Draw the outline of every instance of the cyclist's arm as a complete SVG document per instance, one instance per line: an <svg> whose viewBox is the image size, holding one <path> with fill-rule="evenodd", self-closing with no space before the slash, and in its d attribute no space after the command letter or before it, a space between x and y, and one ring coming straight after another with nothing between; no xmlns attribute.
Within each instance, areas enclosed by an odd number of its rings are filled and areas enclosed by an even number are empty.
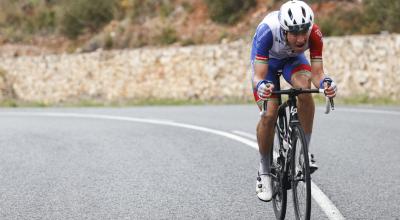
<svg viewBox="0 0 400 220"><path fill-rule="evenodd" d="M254 88L256 87L258 82L265 79L268 71L268 64L258 63L256 62L254 65L254 71L255 71L253 83L254 83Z"/></svg>
<svg viewBox="0 0 400 220"><path fill-rule="evenodd" d="M255 84L254 87L256 87L257 83L260 81L265 79L268 72L268 67L269 51L272 47L273 41L273 36L270 27L266 24L261 24L257 29L257 31L256 36L254 40L256 41L256 54L254 60L254 78L253 83Z"/></svg>
<svg viewBox="0 0 400 220"><path fill-rule="evenodd" d="M312 82L316 88L319 88L319 84L320 82L324 77L323 62L322 58L323 42L323 37L321 32L319 28L316 24L314 24L311 31L309 39L310 43L310 49L311 71L311 78Z"/></svg>
<svg viewBox="0 0 400 220"><path fill-rule="evenodd" d="M320 82L325 76L323 69L323 63L321 58L321 61L315 62L317 61L311 61L311 78L313 85L317 88L319 88L320 84Z"/></svg>

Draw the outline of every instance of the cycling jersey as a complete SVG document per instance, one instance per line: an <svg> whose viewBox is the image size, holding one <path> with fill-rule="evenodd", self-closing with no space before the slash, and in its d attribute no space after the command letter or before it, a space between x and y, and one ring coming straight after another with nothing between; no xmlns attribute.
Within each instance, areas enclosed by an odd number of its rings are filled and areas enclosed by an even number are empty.
<svg viewBox="0 0 400 220"><path fill-rule="evenodd" d="M266 63L269 58L282 59L290 57L295 57L301 54L302 52L298 53L294 52L289 46L286 42L286 40L280 25L278 17L279 11L275 11L267 15L263 20L258 26L256 32L254 36L253 41L251 56L252 61L262 62ZM311 60L322 60L322 49L323 47L322 34L318 26L314 24L308 33L308 40L305 47L305 50L310 49L310 56Z"/></svg>
<svg viewBox="0 0 400 220"><path fill-rule="evenodd" d="M298 72L307 73L311 72L311 67L304 55L305 50L310 49L310 57L312 61L322 61L322 53L323 45L322 34L318 26L314 24L307 34L307 40L304 51L295 53L286 42L285 36L281 28L278 17L279 11L269 13L258 26L255 34L253 40L251 54L251 63L253 68L252 83L254 85L253 79L254 77L254 62L269 64L265 80L271 81L275 86L274 91L278 89L276 73L278 70L282 70L284 79L291 85L291 78L293 74ZM255 99L259 104L260 98L257 94L256 88L253 89ZM271 98L277 98L274 94Z"/></svg>

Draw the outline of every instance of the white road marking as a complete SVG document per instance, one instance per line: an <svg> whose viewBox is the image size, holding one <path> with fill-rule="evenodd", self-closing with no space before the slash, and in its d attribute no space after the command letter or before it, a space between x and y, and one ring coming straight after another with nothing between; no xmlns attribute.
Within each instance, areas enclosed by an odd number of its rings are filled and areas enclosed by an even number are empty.
<svg viewBox="0 0 400 220"><path fill-rule="evenodd" d="M47 112L49 113L33 112L0 112L0 115L28 116L32 116L55 117L66 117L83 118L104 119L113 120L126 121L146 123L171 126L180 127L211 133L229 138L237 141L247 145L256 149L258 149L258 144L242 137L226 132L199 126L187 124L164 120L150 119L137 118L120 116L100 115L96 114L90 114L68 113L55 113Z"/></svg>
<svg viewBox="0 0 400 220"><path fill-rule="evenodd" d="M58 113L22 112L1 112L0 115L19 116L32 116L53 117L84 118L101 119L112 120L127 121L154 124L172 126L185 128L214 134L222 136L242 143L253 148L258 150L258 145L257 143L236 135L226 132L214 129L193 125L163 120L138 118L118 116L91 114L65 113ZM344 219L344 218L338 210L324 193L313 183L312 191L319 191L316 200L313 192L313 196L316 201L323 210L331 220ZM246 136L251 136L248 132ZM243 134L244 132L240 132Z"/></svg>
<svg viewBox="0 0 400 220"><path fill-rule="evenodd" d="M337 220L341 219L345 219L338 209L336 207L331 201L321 190L312 180L311 182L311 187L312 195L313 199L317 202L320 207L325 213L329 219L333 220L333 219Z"/></svg>
<svg viewBox="0 0 400 220"><path fill-rule="evenodd" d="M325 213L329 219L334 220L345 219L338 209L336 207L332 202L322 191L313 181L311 181L312 195L312 196L317 203L320 207ZM250 137L252 139L256 139L256 135L241 131L232 131L232 132L246 137Z"/></svg>
<svg viewBox="0 0 400 220"><path fill-rule="evenodd" d="M257 140L256 136L252 134L248 134L250 133L235 130L231 132L237 134L238 134L238 135L249 138L253 140Z"/></svg>

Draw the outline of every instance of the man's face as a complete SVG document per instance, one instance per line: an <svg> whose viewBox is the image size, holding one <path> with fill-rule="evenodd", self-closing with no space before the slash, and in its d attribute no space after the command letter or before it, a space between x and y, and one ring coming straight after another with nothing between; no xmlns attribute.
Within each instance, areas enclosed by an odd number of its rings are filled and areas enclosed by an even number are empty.
<svg viewBox="0 0 400 220"><path fill-rule="evenodd" d="M304 51L307 41L307 31L305 31L296 33L291 32L287 32L287 40L290 47L293 51L297 53L302 52Z"/></svg>

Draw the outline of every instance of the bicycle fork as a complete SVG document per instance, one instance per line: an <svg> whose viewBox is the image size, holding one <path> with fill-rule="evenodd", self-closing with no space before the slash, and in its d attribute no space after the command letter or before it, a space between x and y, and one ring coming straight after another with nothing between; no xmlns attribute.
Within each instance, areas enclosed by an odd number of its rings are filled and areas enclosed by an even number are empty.
<svg viewBox="0 0 400 220"><path fill-rule="evenodd" d="M289 178L290 166L289 167L290 161L291 143L292 142L290 136L290 126L288 126L287 119L285 112L281 112L285 110L284 107L281 111L280 109L278 115L279 119L277 125L277 129L279 136L278 138L283 141L279 141L280 146L276 156L277 160L277 165L279 165L279 171L278 171L280 175L279 178L283 178L283 186L286 190L291 189L290 180L287 178ZM279 177L278 176L277 172L272 172L275 177Z"/></svg>

